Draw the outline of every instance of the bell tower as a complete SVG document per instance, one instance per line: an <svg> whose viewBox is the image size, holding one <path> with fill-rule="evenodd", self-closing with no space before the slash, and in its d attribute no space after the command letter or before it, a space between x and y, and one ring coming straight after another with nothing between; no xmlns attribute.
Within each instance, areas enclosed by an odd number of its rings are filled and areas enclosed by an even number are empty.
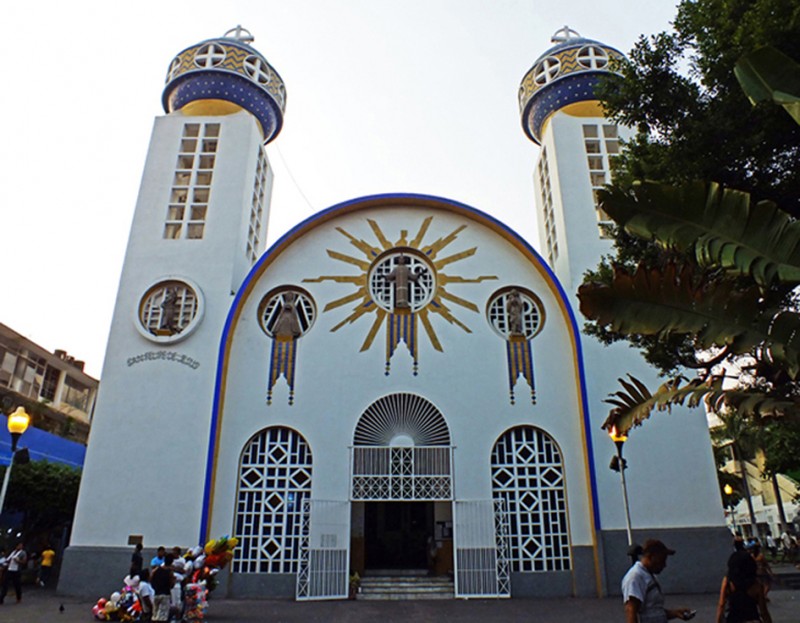
<svg viewBox="0 0 800 623"><path fill-rule="evenodd" d="M519 92L522 126L528 138L542 147L534 172L534 180L540 248L561 282L571 292L575 292L586 269L595 267L601 255L610 252L611 244L606 229L610 221L598 206L596 191L610 181L610 165L620 148L620 140L631 136L631 131L606 119L595 91L602 77L612 72L612 61L623 57L621 52L601 42L581 37L576 31L565 26L554 34L551 40L552 46L541 55L523 78Z"/></svg>
<svg viewBox="0 0 800 623"><path fill-rule="evenodd" d="M286 101L285 85L277 72L252 45L253 37L240 26L219 37L200 42L179 52L168 66L162 102L166 114L155 119L119 286L70 546L65 556L61 590L75 593L97 584L87 576L100 560L125 570L129 557L129 543L143 538L145 548L197 543L202 515L203 488L219 341L236 290L264 250L273 176L264 147L280 133Z"/></svg>
<svg viewBox="0 0 800 623"><path fill-rule="evenodd" d="M606 119L595 91L602 79L614 72L614 60L623 58L622 53L602 42L585 38L566 26L554 33L551 47L539 56L522 81L519 92L522 127L528 138L541 147L533 174L540 249L577 310L577 291L586 269L595 268L604 254L611 254L614 246L606 227L612 222L598 205L597 191L610 182L611 164L621 149L621 143L634 135L632 130ZM636 540L655 533L676 548L724 551L729 537L723 525L718 485L706 419L701 410L675 406L668 416L660 413L634 432L626 447L631 519ZM624 342L605 345L590 336L581 340L582 365L585 370L598 500L598 538L603 543L606 588L612 594L625 571L627 543L625 514L618 473L609 469L609 459L616 453L612 442L601 426L611 408L604 400L620 388L618 379L631 374L653 389L663 383L654 368ZM715 571L712 564L697 564L697 581L713 585ZM675 511L664 509L665 499L691 500L691 513L680 503Z"/></svg>

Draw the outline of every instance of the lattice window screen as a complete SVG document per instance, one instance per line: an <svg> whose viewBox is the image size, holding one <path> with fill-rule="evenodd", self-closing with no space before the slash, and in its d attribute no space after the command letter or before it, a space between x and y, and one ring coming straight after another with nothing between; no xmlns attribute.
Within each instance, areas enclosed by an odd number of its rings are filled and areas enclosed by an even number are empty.
<svg viewBox="0 0 800 623"><path fill-rule="evenodd" d="M304 500L311 497L312 457L310 450L302 436L288 428L276 427L263 430L249 441L242 454L238 487L235 532L240 540L232 566L235 573L296 573L298 569L303 522L302 511Z"/></svg>
<svg viewBox="0 0 800 623"><path fill-rule="evenodd" d="M563 464L559 450L552 438L541 430L531 427L517 427L506 432L497 442L492 453L492 475L494 498L505 499L508 511L510 538L510 559L512 571L529 572L570 570L570 551Z"/></svg>

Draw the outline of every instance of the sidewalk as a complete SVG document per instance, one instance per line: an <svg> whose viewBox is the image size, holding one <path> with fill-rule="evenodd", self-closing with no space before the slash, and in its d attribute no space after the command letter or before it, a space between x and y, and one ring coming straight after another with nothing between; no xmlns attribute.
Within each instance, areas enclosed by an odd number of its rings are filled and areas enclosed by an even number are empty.
<svg viewBox="0 0 800 623"><path fill-rule="evenodd" d="M281 623L359 623L373 621L388 623L413 621L417 623L531 623L619 623L623 621L622 606L619 598L590 599L534 599L411 601L344 601L300 602L271 600L219 600L211 598L207 615L208 623L239 623L258 622ZM59 597L52 592L29 587L20 604L14 603L13 593L0 608L0 620L4 623L89 623L94 620L91 614L92 602ZM779 590L771 593L770 610L774 623L798 623L800 619L800 590ZM687 606L698 610L695 623L713 623L718 595L667 595L667 605L671 607ZM60 604L64 604L64 612L59 612Z"/></svg>

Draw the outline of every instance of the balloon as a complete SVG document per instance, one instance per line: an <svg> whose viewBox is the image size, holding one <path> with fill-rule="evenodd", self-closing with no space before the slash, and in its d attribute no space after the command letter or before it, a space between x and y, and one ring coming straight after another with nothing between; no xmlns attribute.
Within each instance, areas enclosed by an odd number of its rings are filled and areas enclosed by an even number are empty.
<svg viewBox="0 0 800 623"><path fill-rule="evenodd" d="M120 592L116 591L110 595L110 600L116 605L119 601L121 597L121 596Z"/></svg>

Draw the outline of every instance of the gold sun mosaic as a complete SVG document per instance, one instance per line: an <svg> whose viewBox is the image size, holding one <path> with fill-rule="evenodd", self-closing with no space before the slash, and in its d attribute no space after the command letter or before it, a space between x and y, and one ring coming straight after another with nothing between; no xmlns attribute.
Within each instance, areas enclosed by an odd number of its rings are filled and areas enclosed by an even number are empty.
<svg viewBox="0 0 800 623"><path fill-rule="evenodd" d="M469 333L471 329L455 315L455 307L479 313L478 305L450 292L447 287L453 284L473 284L498 278L492 275L468 277L453 274L449 269L453 264L475 255L477 247L451 253L447 251L466 227L461 225L448 234L430 242L425 242L434 217L428 216L422 222L415 234L410 237L407 230L402 230L394 241L390 240L375 219L366 219L375 241L358 238L339 226L335 229L360 253L352 255L331 249L326 250L329 257L359 270L356 274L326 275L303 280L309 283L332 282L352 285L353 291L327 304L322 312L330 312L349 305L353 305L347 315L330 330L335 331L368 316L372 321L360 349L362 353L372 348L382 328L385 334L385 374L390 375L392 357L400 344L404 343L413 360L412 372L416 376L419 366L419 328L436 351L444 351L431 318L437 316Z"/></svg>

